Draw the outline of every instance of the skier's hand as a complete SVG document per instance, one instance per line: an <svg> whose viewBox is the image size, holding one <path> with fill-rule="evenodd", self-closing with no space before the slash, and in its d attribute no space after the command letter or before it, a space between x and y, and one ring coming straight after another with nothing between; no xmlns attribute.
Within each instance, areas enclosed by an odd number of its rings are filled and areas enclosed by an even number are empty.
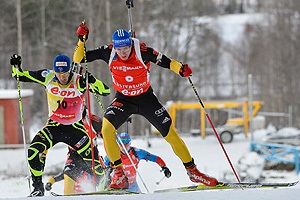
<svg viewBox="0 0 300 200"><path fill-rule="evenodd" d="M46 191L50 191L52 188L52 183L48 182L47 182L45 186Z"/></svg>
<svg viewBox="0 0 300 200"><path fill-rule="evenodd" d="M72 62L71 67L72 71L74 72L82 75L83 71L83 67L80 63Z"/></svg>
<svg viewBox="0 0 300 200"><path fill-rule="evenodd" d="M14 54L10 57L10 64L13 65L17 65L15 66L20 67L21 63L22 60L20 55Z"/></svg>
<svg viewBox="0 0 300 200"><path fill-rule="evenodd" d="M83 42L84 42L88 39L89 29L84 23L83 21L79 26L76 32L76 35L77 33L79 39ZM85 35L85 39L84 37Z"/></svg>
<svg viewBox="0 0 300 200"><path fill-rule="evenodd" d="M136 32L135 31L130 29L129 31L130 35L132 38L136 38Z"/></svg>
<svg viewBox="0 0 300 200"><path fill-rule="evenodd" d="M52 185L56 182L53 176L50 176L45 186L46 191L50 191L52 189Z"/></svg>
<svg viewBox="0 0 300 200"><path fill-rule="evenodd" d="M189 64L182 64L182 66L179 72L179 74L183 77L187 77L191 75L192 73L192 69L187 65Z"/></svg>
<svg viewBox="0 0 300 200"><path fill-rule="evenodd" d="M85 77L88 77L88 82L93 84L94 83L96 82L96 78L88 71L86 71Z"/></svg>
<svg viewBox="0 0 300 200"><path fill-rule="evenodd" d="M168 167L164 166L163 168L162 166L162 170L164 173L166 178L167 176L167 178L171 177L171 172Z"/></svg>

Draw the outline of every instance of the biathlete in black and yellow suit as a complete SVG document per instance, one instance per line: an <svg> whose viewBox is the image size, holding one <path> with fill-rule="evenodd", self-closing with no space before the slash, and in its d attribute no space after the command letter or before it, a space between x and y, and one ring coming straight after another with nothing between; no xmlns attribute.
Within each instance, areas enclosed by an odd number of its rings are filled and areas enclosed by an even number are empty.
<svg viewBox="0 0 300 200"><path fill-rule="evenodd" d="M85 105L84 94L86 90L86 78L83 76L72 71L70 65L70 59L65 55L61 54L55 57L53 65L53 70L46 69L35 71L23 71L21 67L21 56L15 54L10 57L10 62L12 66L12 76L16 78L18 73L20 82L34 82L44 86L47 94L49 117L47 122L43 129L38 132L32 140L28 149L28 160L34 188L29 196L44 196L44 188L42 180L42 165L40 161L40 154L46 150L51 148L57 143L62 142L70 146L77 151L77 152L91 169L90 174L92 174L92 167L91 141L87 133L82 119L82 115ZM94 91L103 96L110 94L110 89L102 82L94 77L93 75L89 74L88 77L89 82ZM95 162L96 175L96 181L104 172L99 162ZM74 183L74 178L70 177L66 177L69 179Z"/></svg>
<svg viewBox="0 0 300 200"><path fill-rule="evenodd" d="M88 192L93 192L95 188L92 177L93 177L93 174L89 174L90 168L85 162L82 158L72 147L68 147L67 157L63 171L56 175L49 177L45 187L46 190L49 191L52 189L53 184L59 181L64 180L64 191L64 195L73 194L78 194ZM111 168L106 166L105 166L104 162L102 158L99 154L98 148L97 139L102 137L101 130L102 126L102 122L101 118L93 114L92 113L90 117L92 125L92 134L89 133L89 120L84 116L84 125L90 137L94 143L94 156L95 160L99 160L104 168L105 174L99 183L96 188L97 191L101 191L106 189L110 182L110 176ZM42 153L41 162L45 164L46 160L46 156L48 149ZM70 176L75 180L75 184L69 183L68 179L65 180L65 176Z"/></svg>
<svg viewBox="0 0 300 200"><path fill-rule="evenodd" d="M101 46L93 50L86 51L86 61L89 62L96 60L104 60L108 65L112 74L113 86L116 91L116 95L113 101L107 108L103 121L102 133L107 154L114 168L114 173L110 187L113 188L128 188L128 181L122 169L122 162L120 156L120 149L115 139L116 130L133 114L138 114L144 116L161 134L164 138L171 146L174 152L181 160L187 171L187 173L191 181L212 186L218 183L217 179L208 176L202 173L198 170L190 153L187 147L176 131L171 118L164 106L159 101L153 91L150 82L150 62L154 63L159 66L173 71L183 77L187 77L191 75L192 71L188 64L183 64L173 59L168 58L167 56L146 45L135 38L131 38L130 33L124 29L118 29L112 36L112 44ZM74 62L84 62L84 43L82 40L83 36L88 34L89 30L87 26L81 23L76 32L79 38L73 57Z"/></svg>

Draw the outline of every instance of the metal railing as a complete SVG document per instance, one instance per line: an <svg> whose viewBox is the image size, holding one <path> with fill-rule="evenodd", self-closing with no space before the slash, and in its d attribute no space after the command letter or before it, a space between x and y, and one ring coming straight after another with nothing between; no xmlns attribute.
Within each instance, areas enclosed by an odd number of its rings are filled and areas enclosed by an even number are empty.
<svg viewBox="0 0 300 200"><path fill-rule="evenodd" d="M250 147L250 151L256 151L264 155L265 160L272 160L285 163L293 163L295 166L295 171L298 176L300 168L299 163L299 149L293 146L276 144L270 143L255 142L251 142ZM292 155L293 156L288 156L288 155Z"/></svg>

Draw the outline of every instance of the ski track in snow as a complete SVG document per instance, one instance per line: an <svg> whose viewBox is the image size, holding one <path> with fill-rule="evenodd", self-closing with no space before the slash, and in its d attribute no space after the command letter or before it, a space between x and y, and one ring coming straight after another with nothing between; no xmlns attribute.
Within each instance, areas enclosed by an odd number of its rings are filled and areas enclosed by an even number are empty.
<svg viewBox="0 0 300 200"><path fill-rule="evenodd" d="M115 199L147 200L154 199L185 199L190 198L199 199L206 198L216 200L224 200L224 196L228 199L265 199L280 200L284 198L293 199L299 199L300 193L300 184L291 188L269 189L241 189L213 191L207 191L187 192L181 193L177 192L173 193L153 194L153 191L163 189L193 185L193 183L189 180L185 170L180 160L176 157L171 148L163 138L159 137L149 139L152 147L148 148L146 139L132 139L132 145L149 151L160 156L164 159L173 174L170 179L164 178L159 184L155 184L163 178L163 174L156 163L141 161L139 167L139 171L145 184L150 192L149 194L133 195L107 195L71 197L52 197L49 192L44 193L46 196L38 199L51 199L55 198L64 199L101 199L105 198L106 200ZM224 172L232 172L231 168L215 136L209 136L204 139L198 137L182 136L196 162L199 170L217 178L222 182ZM1 194L0 199L17 199L21 200L29 194L28 182L22 178L24 176L13 178L5 176L3 171L20 171L19 174L25 171L24 166L25 157L23 148L16 150L1 150L0 158L1 164L0 168L1 176L0 174L1 182L0 181ZM237 169L237 162L241 157L249 152L250 143L250 139L241 134L235 136L234 141L229 144L224 144L225 149L236 171ZM55 147L49 151L46 163L45 173L50 173L54 166L62 169L66 157L67 147L63 144ZM264 171L264 174L271 178L267 178L264 182L275 182L298 181L300 177L293 171L289 172L285 171ZM53 191L57 193L63 193L63 181L53 184ZM148 193L140 179L138 178L139 185L143 193ZM100 140L99 148L101 155L104 155L103 145ZM48 176L44 175L43 180L46 183ZM232 182L237 182L232 174Z"/></svg>

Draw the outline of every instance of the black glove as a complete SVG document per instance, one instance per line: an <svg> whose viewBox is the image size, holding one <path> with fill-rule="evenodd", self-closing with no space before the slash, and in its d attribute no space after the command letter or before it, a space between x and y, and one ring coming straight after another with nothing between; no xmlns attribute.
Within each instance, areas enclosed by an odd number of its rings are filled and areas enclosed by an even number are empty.
<svg viewBox="0 0 300 200"><path fill-rule="evenodd" d="M22 61L21 56L17 55L18 54L13 54L10 58L10 64L13 65L17 65L19 68L21 64L21 59Z"/></svg>
<svg viewBox="0 0 300 200"><path fill-rule="evenodd" d="M96 80L94 76L88 71L86 71L86 76L88 76L88 82L93 84L94 82L95 84Z"/></svg>
<svg viewBox="0 0 300 200"><path fill-rule="evenodd" d="M171 172L168 167L164 166L163 168L162 166L162 170L164 173L166 178L167 176L167 178L171 177Z"/></svg>
<svg viewBox="0 0 300 200"><path fill-rule="evenodd" d="M50 191L52 188L52 184L49 182L47 182L45 186L46 191Z"/></svg>

